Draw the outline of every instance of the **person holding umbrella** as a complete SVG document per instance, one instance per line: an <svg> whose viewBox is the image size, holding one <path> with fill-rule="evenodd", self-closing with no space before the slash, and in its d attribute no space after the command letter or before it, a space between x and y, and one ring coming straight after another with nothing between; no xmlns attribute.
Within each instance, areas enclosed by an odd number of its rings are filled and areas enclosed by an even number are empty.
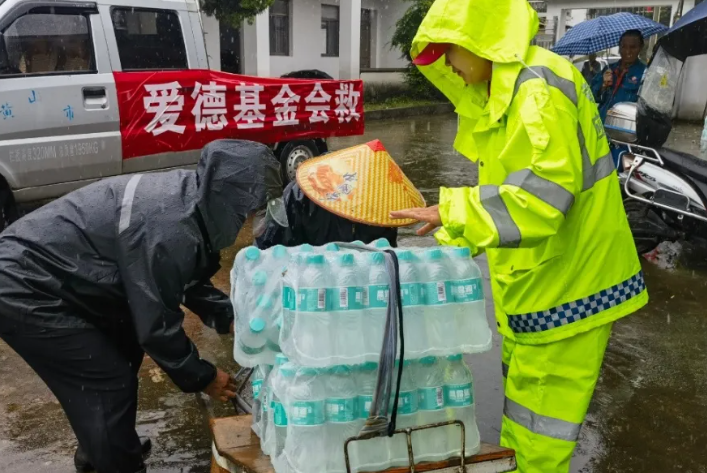
<svg viewBox="0 0 707 473"><path fill-rule="evenodd" d="M566 60L542 48L529 45L538 30L538 15L525 0L438 0L433 3L413 41L411 55L421 72L453 102L460 119L454 148L479 165L479 186L440 189L439 205L393 212L395 218L413 218L426 224L417 231L422 235L442 226L435 236L442 245L469 247L474 254L487 252L497 325L503 339L502 360L505 396L501 432L501 445L515 449L518 469L522 473L567 473L581 427L598 378L613 322L640 309L649 299L623 205L617 176L592 92L578 69Z"/></svg>
<svg viewBox="0 0 707 473"><path fill-rule="evenodd" d="M602 123L605 119L608 111L616 103L625 102L637 102L638 94L647 66L639 59L639 55L644 45L644 38L640 30L627 30L621 37L619 45L621 60L617 63L607 67L592 80L592 91L599 107Z"/></svg>

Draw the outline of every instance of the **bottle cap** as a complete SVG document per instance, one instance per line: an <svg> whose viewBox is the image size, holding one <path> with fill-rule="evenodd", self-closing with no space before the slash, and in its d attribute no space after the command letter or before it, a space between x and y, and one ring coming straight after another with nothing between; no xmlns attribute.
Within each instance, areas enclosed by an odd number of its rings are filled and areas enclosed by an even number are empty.
<svg viewBox="0 0 707 473"><path fill-rule="evenodd" d="M282 258L287 257L288 253L288 251L286 247L282 245L277 245L273 247L272 251L272 255L276 258Z"/></svg>
<svg viewBox="0 0 707 473"><path fill-rule="evenodd" d="M377 265L386 263L385 262L385 258L383 254L384 253L376 252L374 253L370 253L368 258L370 263Z"/></svg>
<svg viewBox="0 0 707 473"><path fill-rule="evenodd" d="M267 274L266 272L261 270L262 271L256 271L253 276L252 281L255 286L261 286L266 284L267 280Z"/></svg>
<svg viewBox="0 0 707 473"><path fill-rule="evenodd" d="M294 377L297 371L296 365L289 363L289 362L282 366L281 365L279 372L286 378L290 378Z"/></svg>
<svg viewBox="0 0 707 473"><path fill-rule="evenodd" d="M306 260L307 264L316 265L323 265L325 261L324 255L320 254L314 254L312 255L308 255Z"/></svg>
<svg viewBox="0 0 707 473"><path fill-rule="evenodd" d="M327 251L336 252L340 250L340 248L338 244L332 242L332 243L327 244L325 248L326 250Z"/></svg>
<svg viewBox="0 0 707 473"><path fill-rule="evenodd" d="M264 330L266 325L264 320L262 318L256 317L250 320L249 326L252 333L260 333Z"/></svg>
<svg viewBox="0 0 707 473"><path fill-rule="evenodd" d="M413 252L409 250L404 250L397 253L397 256L399 260L408 261L412 261L414 258Z"/></svg>
<svg viewBox="0 0 707 473"><path fill-rule="evenodd" d="M426 255L428 260L434 261L439 260L443 258L443 253L441 249L432 249L427 251Z"/></svg>
<svg viewBox="0 0 707 473"><path fill-rule="evenodd" d="M314 250L313 246L309 244L304 244L299 247L299 251L302 252L307 252L305 253L313 252Z"/></svg>
<svg viewBox="0 0 707 473"><path fill-rule="evenodd" d="M255 261L259 259L261 252L257 247L252 246L248 248L247 248L245 252L246 259L250 261Z"/></svg>
<svg viewBox="0 0 707 473"><path fill-rule="evenodd" d="M452 254L456 257L461 258L469 258L471 257L471 253L469 248L467 247L457 247L452 250Z"/></svg>
<svg viewBox="0 0 707 473"><path fill-rule="evenodd" d="M420 363L424 365L431 365L435 363L437 359L433 356L427 356L429 357L424 357L419 360Z"/></svg>
<svg viewBox="0 0 707 473"><path fill-rule="evenodd" d="M377 248L390 248L391 246L389 242L386 238L379 238L374 242L374 246Z"/></svg>
<svg viewBox="0 0 707 473"><path fill-rule="evenodd" d="M455 354L453 355L447 356L447 360L450 361L458 361L462 360L462 354Z"/></svg>
<svg viewBox="0 0 707 473"><path fill-rule="evenodd" d="M289 361L288 357L281 353L277 353L275 357L275 366L280 366L288 362Z"/></svg>
<svg viewBox="0 0 707 473"><path fill-rule="evenodd" d="M356 240L352 242L351 243L351 244L359 246L365 246L365 244L360 240Z"/></svg>
<svg viewBox="0 0 707 473"><path fill-rule="evenodd" d="M345 253L341 255L340 260L340 264L344 266L349 266L354 264L354 255L351 253Z"/></svg>

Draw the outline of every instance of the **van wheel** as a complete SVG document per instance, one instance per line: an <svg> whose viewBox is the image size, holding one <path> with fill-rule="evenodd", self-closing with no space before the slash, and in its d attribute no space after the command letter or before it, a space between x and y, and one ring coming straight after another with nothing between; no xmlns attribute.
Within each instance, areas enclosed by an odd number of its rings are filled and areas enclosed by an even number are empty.
<svg viewBox="0 0 707 473"><path fill-rule="evenodd" d="M279 155L283 180L284 185L296 179L296 173L297 169L301 163L320 154L319 150L314 141L310 140L295 140L286 143L280 150Z"/></svg>
<svg viewBox="0 0 707 473"><path fill-rule="evenodd" d="M16 203L10 187L5 179L0 175L0 233L12 223L19 218Z"/></svg>

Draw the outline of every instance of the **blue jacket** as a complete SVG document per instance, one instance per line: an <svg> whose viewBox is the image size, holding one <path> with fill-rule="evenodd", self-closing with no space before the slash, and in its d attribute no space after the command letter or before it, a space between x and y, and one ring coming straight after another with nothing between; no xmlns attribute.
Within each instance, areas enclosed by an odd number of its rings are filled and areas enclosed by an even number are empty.
<svg viewBox="0 0 707 473"><path fill-rule="evenodd" d="M603 75L607 68L595 76L592 82L591 87L595 99L599 107L600 115L603 122L609 109L615 104L621 102L637 102L639 89L642 83L646 68L645 64L639 61L630 67L624 76L619 87L614 95L614 86L608 88L602 92L603 80ZM614 85L618 82L618 78L620 62L609 66L613 75Z"/></svg>

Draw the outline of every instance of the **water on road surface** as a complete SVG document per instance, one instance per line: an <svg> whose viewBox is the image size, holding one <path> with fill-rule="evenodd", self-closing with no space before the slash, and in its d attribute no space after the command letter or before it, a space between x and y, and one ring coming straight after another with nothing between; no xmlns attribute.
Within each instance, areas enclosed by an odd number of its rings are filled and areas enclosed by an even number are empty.
<svg viewBox="0 0 707 473"><path fill-rule="evenodd" d="M572 472L623 472L660 473L679 471L695 473L707 471L707 313L707 278L702 265L670 271L644 264L651 300L649 307L616 323L602 372L573 462ZM71 471L75 439L60 407L46 387L13 351L0 341L0 470L4 473L42 473ZM193 395L181 394L151 360L146 359L142 368L137 431L153 438L154 450L147 467L153 472L209 472L210 440L206 420ZM450 148L457 128L455 115L368 123L366 136L330 140L332 150L379 138L431 205L437 202L437 187L474 185L478 181L475 166ZM503 399L500 357L500 338L496 335L491 352L468 357L474 372L479 426L483 440L497 443ZM202 326L194 315L188 314L184 325L204 357L233 372L237 367L232 359L232 337L222 337ZM223 253L222 269L213 282L228 291L228 275L236 250L249 243L250 228L244 228L236 245ZM434 239L416 237L411 229L403 229L400 236L400 245L434 245ZM687 152L696 152L689 142L695 139L687 129L689 136L675 139ZM233 409L228 405L217 408L217 415L232 415ZM493 312L489 303L488 314L493 327ZM483 255L478 262L486 265Z"/></svg>

